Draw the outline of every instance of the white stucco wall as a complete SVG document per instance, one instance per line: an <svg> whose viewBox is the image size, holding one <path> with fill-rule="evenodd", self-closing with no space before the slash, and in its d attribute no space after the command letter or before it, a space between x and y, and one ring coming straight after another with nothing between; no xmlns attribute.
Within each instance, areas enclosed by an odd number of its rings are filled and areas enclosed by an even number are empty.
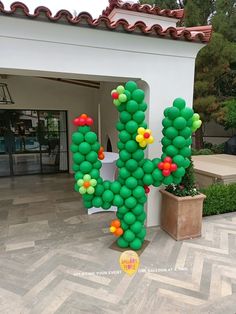
<svg viewBox="0 0 236 314"><path fill-rule="evenodd" d="M98 80L106 82L123 81L134 79L139 83L141 79L148 84L149 96L147 100L149 104L148 121L156 140L155 144L149 147L147 153L149 158L159 157L161 153L161 146L159 142L161 137L163 111L166 106L170 106L176 97L184 97L190 107L192 105L195 57L197 53L204 45L183 41L155 38L133 34L115 32L58 24L0 16L0 45L5 48L0 50L0 73L13 73L38 76L51 76L71 78L84 78L92 80ZM147 215L147 226L157 225L160 220L160 195L157 188L153 188L148 198Z"/></svg>
<svg viewBox="0 0 236 314"><path fill-rule="evenodd" d="M163 29L165 29L169 27L176 27L176 23L178 22L178 19L165 17L163 16L149 14L124 10L117 8L113 10L109 16L109 18L113 21L117 21L120 19L124 19L128 21L130 25L134 25L136 22L140 21L144 22L147 26L151 27L155 24L157 24L161 25Z"/></svg>
<svg viewBox="0 0 236 314"><path fill-rule="evenodd" d="M72 123L73 119L77 116L85 112L93 117L95 122L93 129L97 132L97 121L96 100L98 96L98 90L65 83L57 82L45 79L21 76L8 76L7 80L1 80L7 83L12 96L15 103L12 105L1 105L1 108L10 109L21 109L66 110L68 114L68 143L70 144L72 132L76 129ZM70 172L72 165L72 157L70 152L69 156L70 160Z"/></svg>

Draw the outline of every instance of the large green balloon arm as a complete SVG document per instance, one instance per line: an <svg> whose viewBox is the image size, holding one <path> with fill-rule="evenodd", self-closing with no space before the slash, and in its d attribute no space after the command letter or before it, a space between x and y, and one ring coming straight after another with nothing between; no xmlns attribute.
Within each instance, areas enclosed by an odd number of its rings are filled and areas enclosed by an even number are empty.
<svg viewBox="0 0 236 314"><path fill-rule="evenodd" d="M157 187L163 184L167 185L172 183L179 184L190 162L189 158L191 154L190 146L192 142L191 135L200 125L199 115L195 114L191 108L187 108L184 100L180 98L175 99L172 107L165 109L164 113L165 117L162 122L163 126L163 137L161 141L163 153L161 157L151 160L144 158L144 149L155 141L152 134L145 121L145 113L147 106L144 100L145 95L143 90L139 89L135 82L130 81L123 86L119 86L111 92L113 102L120 114L116 127L119 133L119 140L117 144L119 152L119 159L117 160L118 174L117 180L113 182L103 180L100 175L101 162L98 158L100 147L95 133L90 130L93 120L84 114L74 120L74 124L79 127L72 137L72 147L76 185L74 189L82 195L85 207L101 207L108 210L112 205L117 206L117 220L112 222L110 231L118 237L117 244L121 247L129 247L135 250L141 249L146 233L144 223L146 216L144 208L150 184Z"/></svg>

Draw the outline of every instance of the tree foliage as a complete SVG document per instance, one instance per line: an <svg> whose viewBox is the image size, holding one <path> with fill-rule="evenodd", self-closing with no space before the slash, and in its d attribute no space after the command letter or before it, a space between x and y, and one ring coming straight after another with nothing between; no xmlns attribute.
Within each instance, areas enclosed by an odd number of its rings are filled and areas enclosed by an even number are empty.
<svg viewBox="0 0 236 314"><path fill-rule="evenodd" d="M181 8L185 8L185 17L182 24L187 27L202 25L212 24L214 32L210 43L200 51L197 57L196 64L194 94L194 107L196 111L200 113L201 117L204 122L214 119L219 123L222 123L227 128L234 123L229 122L227 114L230 110L224 103L229 99L236 98L236 0L181 0L183 1L168 0L164 1L160 0L149 0L148 4L155 4L163 8L174 9ZM203 145L203 130L201 129L196 133L198 140L198 150ZM140 3L147 3L147 0L140 0Z"/></svg>

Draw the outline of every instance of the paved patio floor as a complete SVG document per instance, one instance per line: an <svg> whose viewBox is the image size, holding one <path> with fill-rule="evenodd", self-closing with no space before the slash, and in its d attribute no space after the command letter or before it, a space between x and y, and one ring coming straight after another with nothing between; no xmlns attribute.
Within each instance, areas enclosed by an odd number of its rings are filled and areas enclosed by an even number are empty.
<svg viewBox="0 0 236 314"><path fill-rule="evenodd" d="M236 213L204 218L203 237L198 239L180 242L176 242L159 228L148 228L147 239L151 241L141 256L140 272L131 277L121 272L118 261L120 253L108 248L115 239L108 233L108 226L115 213L105 213L88 216L82 206L80 196L73 191L73 179L66 174L49 176L34 176L0 179L0 314L51 313L63 314L88 313L169 313L174 314L207 313L236 314ZM117 271L117 274L109 274L108 271Z"/></svg>

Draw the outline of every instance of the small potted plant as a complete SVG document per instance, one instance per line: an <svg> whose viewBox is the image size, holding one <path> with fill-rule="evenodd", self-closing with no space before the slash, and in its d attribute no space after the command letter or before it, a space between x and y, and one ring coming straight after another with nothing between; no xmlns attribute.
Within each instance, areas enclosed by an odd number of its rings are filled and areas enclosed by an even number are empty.
<svg viewBox="0 0 236 314"><path fill-rule="evenodd" d="M202 220L202 214L203 202L206 196L200 193L196 186L195 181L192 159L190 165L186 170L186 172L180 184L172 184L167 186L165 190L160 190L162 197L161 222L161 228L174 238L176 240L181 240L193 238L201 236Z"/></svg>

